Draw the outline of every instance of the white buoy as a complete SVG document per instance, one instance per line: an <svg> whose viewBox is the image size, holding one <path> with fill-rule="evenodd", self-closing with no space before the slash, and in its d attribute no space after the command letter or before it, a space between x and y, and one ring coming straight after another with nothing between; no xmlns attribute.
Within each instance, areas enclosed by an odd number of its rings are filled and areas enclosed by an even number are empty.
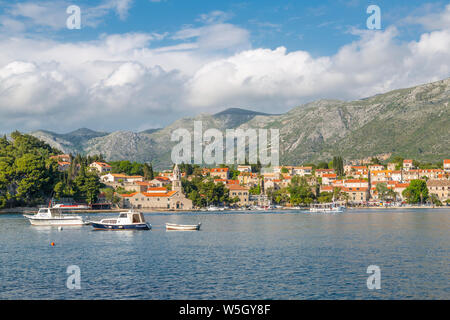
<svg viewBox="0 0 450 320"><path fill-rule="evenodd" d="M58 231L62 231L63 230L62 226L59 226L58 229Z"/></svg>

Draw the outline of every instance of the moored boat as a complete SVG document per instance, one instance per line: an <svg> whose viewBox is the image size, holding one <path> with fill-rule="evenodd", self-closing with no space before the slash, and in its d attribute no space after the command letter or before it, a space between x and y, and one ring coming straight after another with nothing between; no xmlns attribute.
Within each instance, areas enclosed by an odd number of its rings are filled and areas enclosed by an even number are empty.
<svg viewBox="0 0 450 320"><path fill-rule="evenodd" d="M321 213L343 213L346 208L336 203L324 203L320 204L311 204L310 211L310 212Z"/></svg>
<svg viewBox="0 0 450 320"><path fill-rule="evenodd" d="M182 225L178 224L166 223L166 230L175 231L199 231L201 226L201 222L196 225Z"/></svg>
<svg viewBox="0 0 450 320"><path fill-rule="evenodd" d="M41 226L68 226L72 225L76 226L89 224L85 222L81 216L67 215L63 215L58 208L40 208L36 214L32 215L24 214L24 217L28 218L32 225Z"/></svg>
<svg viewBox="0 0 450 320"><path fill-rule="evenodd" d="M52 205L54 206L52 207L55 208L63 210L87 210L91 208L88 205L84 204L65 204L60 203Z"/></svg>
<svg viewBox="0 0 450 320"><path fill-rule="evenodd" d="M120 212L117 219L106 218L99 221L92 221L90 222L95 230L151 230L151 225L146 222L144 217L142 213L131 210L124 212Z"/></svg>

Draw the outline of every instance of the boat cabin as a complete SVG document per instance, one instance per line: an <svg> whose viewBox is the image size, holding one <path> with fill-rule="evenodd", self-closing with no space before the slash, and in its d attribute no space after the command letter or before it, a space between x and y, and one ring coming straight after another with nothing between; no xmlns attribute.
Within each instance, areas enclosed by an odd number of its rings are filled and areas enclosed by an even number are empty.
<svg viewBox="0 0 450 320"><path fill-rule="evenodd" d="M37 216L42 217L57 217L61 216L61 212L59 209L51 208L40 208L37 214Z"/></svg>
<svg viewBox="0 0 450 320"><path fill-rule="evenodd" d="M145 223L145 221L144 217L142 213L138 212L128 211L130 212L122 212L120 213L116 223L119 224L126 224L141 223Z"/></svg>
<svg viewBox="0 0 450 320"><path fill-rule="evenodd" d="M339 205L335 203L319 203L315 204L311 204L310 206L311 208L324 209L331 209L337 207L339 207Z"/></svg>

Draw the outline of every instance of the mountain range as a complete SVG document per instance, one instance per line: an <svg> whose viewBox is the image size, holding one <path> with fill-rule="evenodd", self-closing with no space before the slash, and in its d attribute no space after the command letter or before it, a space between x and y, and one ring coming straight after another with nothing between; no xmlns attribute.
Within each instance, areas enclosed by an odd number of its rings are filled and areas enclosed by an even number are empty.
<svg viewBox="0 0 450 320"><path fill-rule="evenodd" d="M321 100L296 107L284 114L269 114L236 108L228 109L216 114L201 114L194 117L182 118L163 128L136 132L127 131L99 132L84 128L64 134L41 130L30 133L66 153L103 154L107 160L128 160L142 162L152 162L154 167L159 169L171 167L170 157L172 148L177 143L170 141L172 132L178 128L186 128L192 130L194 121L202 120L204 131L210 128L214 128L224 131L228 129L275 128L280 130L280 163L294 165L323 160L328 161L335 155L341 155L345 160L359 159L385 153L427 161L437 161L450 157L450 78L443 80L410 88L396 90L355 101Z"/></svg>

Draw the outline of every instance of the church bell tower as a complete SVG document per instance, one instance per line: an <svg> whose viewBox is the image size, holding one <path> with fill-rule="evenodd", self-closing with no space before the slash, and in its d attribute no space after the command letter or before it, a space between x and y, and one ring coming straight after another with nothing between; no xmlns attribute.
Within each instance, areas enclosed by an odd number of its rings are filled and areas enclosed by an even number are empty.
<svg viewBox="0 0 450 320"><path fill-rule="evenodd" d="M172 191L178 191L181 195L183 192L181 181L181 173L177 163L173 170Z"/></svg>

